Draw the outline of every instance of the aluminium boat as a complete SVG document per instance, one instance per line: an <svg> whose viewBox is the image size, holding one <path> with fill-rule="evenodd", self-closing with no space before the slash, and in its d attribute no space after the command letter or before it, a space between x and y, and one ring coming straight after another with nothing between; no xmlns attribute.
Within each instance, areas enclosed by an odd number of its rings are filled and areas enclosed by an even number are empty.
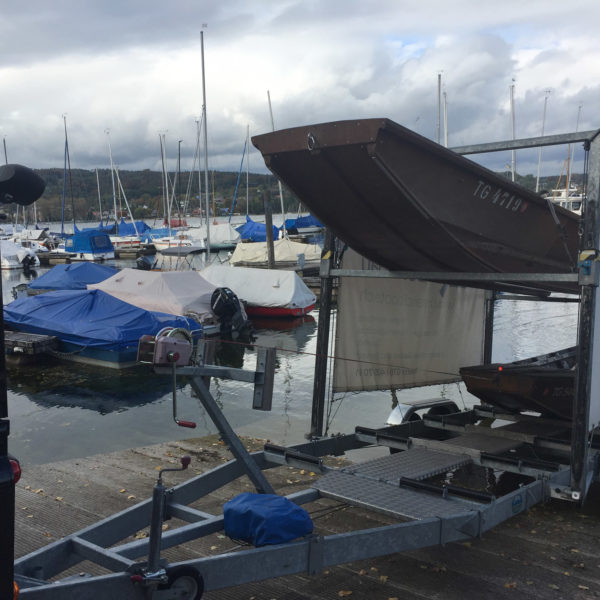
<svg viewBox="0 0 600 600"><path fill-rule="evenodd" d="M575 270L578 245L578 216L478 164L386 118L330 122L276 131L253 137L252 141L262 154L269 169L288 186L319 220L362 256L387 269L403 271L542 274L570 273ZM535 285L547 290L574 292L577 285L563 282L541 283Z"/></svg>

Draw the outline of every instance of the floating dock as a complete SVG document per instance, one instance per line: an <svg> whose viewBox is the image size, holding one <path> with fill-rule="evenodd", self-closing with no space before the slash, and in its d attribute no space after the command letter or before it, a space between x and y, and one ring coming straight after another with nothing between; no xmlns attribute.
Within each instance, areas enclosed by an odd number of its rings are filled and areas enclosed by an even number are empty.
<svg viewBox="0 0 600 600"><path fill-rule="evenodd" d="M21 364L34 362L48 354L58 346L58 338L53 336L22 332L5 330L4 335L4 339L7 363Z"/></svg>

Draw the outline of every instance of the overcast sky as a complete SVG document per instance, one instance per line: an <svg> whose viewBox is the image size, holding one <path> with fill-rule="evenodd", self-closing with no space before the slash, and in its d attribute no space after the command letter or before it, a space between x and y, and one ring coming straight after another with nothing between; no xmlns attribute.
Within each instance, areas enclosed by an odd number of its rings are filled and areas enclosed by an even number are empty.
<svg viewBox="0 0 600 600"><path fill-rule="evenodd" d="M174 168L181 139L182 169L190 168L196 144L197 121L202 113L202 72L200 31L204 32L209 168L238 172L248 126L252 135L271 130L267 89L270 93L276 129L340 119L387 117L431 139L438 139L438 76L441 72L447 104L449 146L511 138L510 86L514 84L516 138L541 135L545 95L549 89L544 133L548 134L600 128L600 2L596 0L338 0L174 0L159 2L152 0L4 0L0 17L0 132L6 143L8 160L36 168L62 167L64 155L63 114L67 123L72 168L108 168L110 140L114 162L122 169L160 169L159 134L164 133L170 167ZM567 148L544 149L542 172L559 173L567 154ZM517 153L517 171L536 174L537 151ZM250 152L250 171L266 172L260 153ZM510 155L494 157L494 167L500 169L510 162ZM574 149L576 163L584 157L580 145Z"/></svg>

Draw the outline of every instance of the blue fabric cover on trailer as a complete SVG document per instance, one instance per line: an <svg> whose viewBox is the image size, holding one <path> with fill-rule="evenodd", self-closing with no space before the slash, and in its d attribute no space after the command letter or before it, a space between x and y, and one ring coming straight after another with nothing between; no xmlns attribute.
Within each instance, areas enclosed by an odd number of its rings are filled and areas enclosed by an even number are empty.
<svg viewBox="0 0 600 600"><path fill-rule="evenodd" d="M52 269L34 280L27 285L28 288L37 290L42 289L63 290L86 289L87 284L99 283L116 274L119 270L115 267L89 262L79 262L81 263L63 264L55 265Z"/></svg>
<svg viewBox="0 0 600 600"><path fill-rule="evenodd" d="M226 535L232 538L247 541L257 547L265 545L284 543L309 534L313 532L313 522L305 510L284 497L273 494L259 494L246 492L238 495L224 505L224 527Z"/></svg>
<svg viewBox="0 0 600 600"><path fill-rule="evenodd" d="M236 228L236 230L240 235L243 240L249 240L253 242L266 242L266 224L253 221L249 216L246 216L246 223ZM273 225L273 239L277 241L279 234L279 229Z"/></svg>
<svg viewBox="0 0 600 600"><path fill-rule="evenodd" d="M100 290L63 290L17 299L4 307L4 320L7 327L25 332L57 336L61 341L86 347L100 347L107 350L116 350L120 351L137 346L139 340L142 335L154 335L165 327L184 328L198 336L202 333L202 326L189 318L144 310L122 301Z"/></svg>

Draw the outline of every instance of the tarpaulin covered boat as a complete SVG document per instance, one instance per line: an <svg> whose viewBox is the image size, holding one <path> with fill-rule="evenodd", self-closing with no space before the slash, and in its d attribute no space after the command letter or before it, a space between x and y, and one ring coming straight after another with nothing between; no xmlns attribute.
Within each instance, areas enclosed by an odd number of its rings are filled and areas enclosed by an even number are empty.
<svg viewBox="0 0 600 600"><path fill-rule="evenodd" d="M33 281L27 284L28 290L34 291L87 289L87 285L100 282L118 273L118 269L114 267L91 262L81 262L79 263L55 265L54 267Z"/></svg>
<svg viewBox="0 0 600 600"><path fill-rule="evenodd" d="M317 244L306 244L283 238L273 242L275 268L292 269L302 271L319 269L322 249ZM236 247L229 261L231 265L238 266L264 268L268 267L268 246L266 242L240 242Z"/></svg>
<svg viewBox="0 0 600 600"><path fill-rule="evenodd" d="M252 142L261 151L268 167L287 185L321 222L361 255L388 269L432 272L569 273L575 269L578 244L578 216L548 202L539 195L387 119L367 119L318 124L277 131L253 137ZM575 291L568 283L543 284L548 289Z"/></svg>
<svg viewBox="0 0 600 600"><path fill-rule="evenodd" d="M202 276L216 286L230 288L245 304L246 313L252 317L300 317L313 310L316 302L316 297L297 274L293 271L274 269L260 269L241 267L211 265L201 272Z"/></svg>
<svg viewBox="0 0 600 600"><path fill-rule="evenodd" d="M460 374L464 381L468 391L486 403L509 412L533 411L545 416L568 420L572 418L575 379L576 347L571 348L509 363L498 363L465 367L460 369Z"/></svg>
<svg viewBox="0 0 600 600"><path fill-rule="evenodd" d="M6 327L18 331L54 336L60 340L59 350L61 357L70 360L119 368L131 366L136 362L138 342L142 335L155 335L165 327L184 328L195 338L203 334L201 325L189 318L144 310L122 301L100 290L61 290L15 300L4 307L4 319Z"/></svg>
<svg viewBox="0 0 600 600"><path fill-rule="evenodd" d="M125 268L100 282L88 285L88 289L97 289L145 310L162 312L177 315L193 314L201 322L207 319L215 321L211 306L211 297L217 287L195 271L149 271L129 268Z"/></svg>

